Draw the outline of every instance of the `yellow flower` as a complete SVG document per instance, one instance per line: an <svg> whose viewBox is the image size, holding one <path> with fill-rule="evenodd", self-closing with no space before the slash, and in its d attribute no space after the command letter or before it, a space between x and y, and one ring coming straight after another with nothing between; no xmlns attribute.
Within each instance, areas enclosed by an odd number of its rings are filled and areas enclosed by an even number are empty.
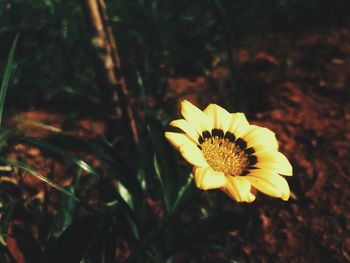
<svg viewBox="0 0 350 263"><path fill-rule="evenodd" d="M177 148L185 160L193 165L193 173L195 181L197 187L203 190L215 189L219 188L232 198L239 202L251 202L255 200L255 196L251 191L252 186L265 194L285 200L289 199L290 191L287 181L280 175L292 176L292 167L287 158L278 151L278 143L273 132L269 129L249 124L243 113L230 113L216 104L209 104L203 112L185 99L181 104L181 113L184 119L173 120L170 124L174 131L166 131L165 135L172 145Z"/></svg>

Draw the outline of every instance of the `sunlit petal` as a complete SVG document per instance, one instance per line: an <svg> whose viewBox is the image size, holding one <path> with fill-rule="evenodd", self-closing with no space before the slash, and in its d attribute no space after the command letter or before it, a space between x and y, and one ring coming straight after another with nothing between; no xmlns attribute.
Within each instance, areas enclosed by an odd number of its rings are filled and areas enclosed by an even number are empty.
<svg viewBox="0 0 350 263"><path fill-rule="evenodd" d="M186 133L194 142L198 143L198 139L200 135L198 133L193 127L194 126L191 126L189 122L184 119L180 119L172 121L169 125L176 127L180 129Z"/></svg>
<svg viewBox="0 0 350 263"><path fill-rule="evenodd" d="M275 170L269 169L257 169L249 172L249 173L246 177L255 188L264 193L271 196L280 198L284 200L288 200L290 195L290 190L287 181L280 175L276 174Z"/></svg>
<svg viewBox="0 0 350 263"><path fill-rule="evenodd" d="M221 107L215 104L209 104L205 110L204 109L204 113L208 116L208 118L213 125L213 128L220 129L226 132L231 122L231 115L228 111Z"/></svg>
<svg viewBox="0 0 350 263"><path fill-rule="evenodd" d="M292 168L292 167L288 161L288 164L280 162L259 162L253 166L264 169L273 169L279 174L281 174L287 176L292 176L293 173Z"/></svg>
<svg viewBox="0 0 350 263"><path fill-rule="evenodd" d="M230 176L228 177L227 178L227 183L222 188L223 191L232 198L239 202L252 202L255 200L255 196L251 193L251 185L249 181L245 178L236 176Z"/></svg>
<svg viewBox="0 0 350 263"><path fill-rule="evenodd" d="M192 143L193 144L185 144L181 146L180 146L179 150L184 159L193 165L200 167L206 167L209 165L208 164L199 148Z"/></svg>
<svg viewBox="0 0 350 263"><path fill-rule="evenodd" d="M173 132L165 132L165 136L168 140L175 148L179 148L181 146L185 144L194 144L194 142L185 134Z"/></svg>
<svg viewBox="0 0 350 263"><path fill-rule="evenodd" d="M269 149L276 150L278 149L278 143L274 133L270 130L266 128L257 126L255 125L250 125L250 126L246 134L244 134L242 138L247 142L248 146L249 147L253 147L257 145L263 145L267 148Z"/></svg>
<svg viewBox="0 0 350 263"><path fill-rule="evenodd" d="M249 128L249 124L244 114L245 113L238 113L240 112L231 114L231 121L228 127L228 131L229 131L232 133L238 138L240 137L247 132Z"/></svg>
<svg viewBox="0 0 350 263"><path fill-rule="evenodd" d="M211 128L210 122L208 119L207 115L187 100L185 100L181 102L181 113L182 115L188 122L193 124L193 126L197 131L201 135L202 131L211 130L212 126Z"/></svg>
<svg viewBox="0 0 350 263"><path fill-rule="evenodd" d="M197 187L203 190L216 189L221 187L225 184L226 180L224 173L215 171L210 167L202 168L198 167L194 167L194 176L195 182Z"/></svg>
<svg viewBox="0 0 350 263"><path fill-rule="evenodd" d="M272 163L271 165L275 167L279 173L287 176L291 176L293 172L292 167L290 163L286 157L281 153L277 151L263 150L262 151L258 151L255 155L257 156L258 163L254 166L259 167L261 167L267 163Z"/></svg>

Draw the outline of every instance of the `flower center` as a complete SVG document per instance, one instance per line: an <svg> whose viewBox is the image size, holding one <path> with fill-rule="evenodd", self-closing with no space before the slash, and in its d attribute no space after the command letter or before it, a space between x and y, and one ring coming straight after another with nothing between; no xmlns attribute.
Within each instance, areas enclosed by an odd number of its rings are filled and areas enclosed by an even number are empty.
<svg viewBox="0 0 350 263"><path fill-rule="evenodd" d="M249 164L249 159L247 155L243 149L234 142L228 139L221 136L215 136L205 139L201 144L202 152L204 156L208 163L214 170L223 172L227 176L238 176L243 174L244 170Z"/></svg>

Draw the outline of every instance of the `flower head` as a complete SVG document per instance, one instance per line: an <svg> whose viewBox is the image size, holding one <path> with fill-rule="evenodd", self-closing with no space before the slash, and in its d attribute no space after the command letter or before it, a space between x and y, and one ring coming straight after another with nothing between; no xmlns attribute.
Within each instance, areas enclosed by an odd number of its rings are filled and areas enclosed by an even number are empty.
<svg viewBox="0 0 350 263"><path fill-rule="evenodd" d="M252 186L265 194L285 200L289 199L290 191L287 181L281 175L292 176L292 167L287 158L278 151L278 143L274 134L270 129L249 124L243 113L230 113L216 104L209 104L203 112L185 99L181 104L181 113L184 119L173 120L170 124L174 131L166 131L165 135L172 145L178 149L184 159L193 165L193 173L195 181L197 187L203 190L215 189L219 188L232 198L239 202L251 202L255 200L255 196L251 191Z"/></svg>

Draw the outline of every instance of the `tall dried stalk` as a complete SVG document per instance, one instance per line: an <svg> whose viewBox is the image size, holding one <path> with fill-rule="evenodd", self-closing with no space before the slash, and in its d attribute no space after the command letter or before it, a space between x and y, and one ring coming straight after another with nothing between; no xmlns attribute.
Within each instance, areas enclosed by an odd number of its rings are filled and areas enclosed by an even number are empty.
<svg viewBox="0 0 350 263"><path fill-rule="evenodd" d="M122 127L132 134L134 142L138 144L138 137L135 120L130 106L127 87L121 71L121 65L116 42L111 28L107 22L108 20L108 16L104 0L82 0L82 3L92 37L91 42L96 53L97 61L97 77L99 82L100 90L104 100L106 101L108 109L112 112L117 121L121 121Z"/></svg>

